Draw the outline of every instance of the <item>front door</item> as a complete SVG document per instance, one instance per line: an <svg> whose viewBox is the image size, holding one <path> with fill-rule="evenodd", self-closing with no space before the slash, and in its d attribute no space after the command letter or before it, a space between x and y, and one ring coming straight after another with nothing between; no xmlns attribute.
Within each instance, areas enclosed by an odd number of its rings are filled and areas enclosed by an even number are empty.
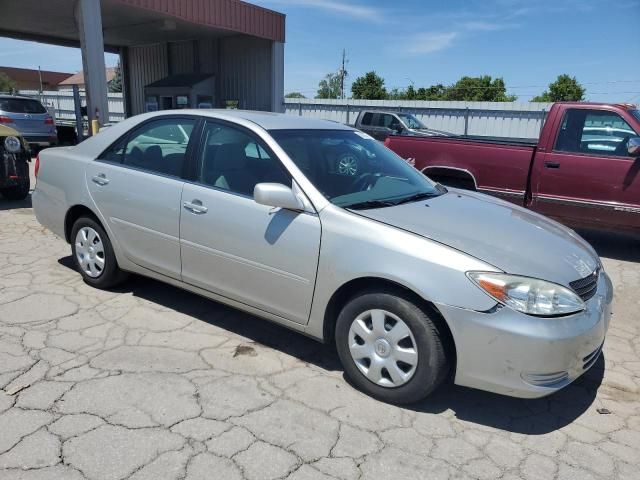
<svg viewBox="0 0 640 480"><path fill-rule="evenodd" d="M629 138L639 135L618 113L580 108L567 109L562 119L553 150L543 155L543 164L537 167L538 175L532 177L534 196L534 210L567 222L598 227L619 227L640 228L640 160L627 155L627 142Z"/></svg>
<svg viewBox="0 0 640 480"><path fill-rule="evenodd" d="M99 159L89 164L86 170L86 180L92 198L126 257L134 263L159 273L179 279L181 270L179 236L180 201L184 182L182 175L191 133L196 122L193 118L171 117L145 123L126 136L103 153Z"/></svg>
<svg viewBox="0 0 640 480"><path fill-rule="evenodd" d="M319 251L321 230L318 215L310 212L296 212L259 205L253 199L253 189L257 183L270 182L292 185L292 179L272 152L249 131L228 124L211 121L206 123L193 183L186 182L182 195L183 210L180 223L183 281L295 322L305 324L308 320L315 282Z"/></svg>

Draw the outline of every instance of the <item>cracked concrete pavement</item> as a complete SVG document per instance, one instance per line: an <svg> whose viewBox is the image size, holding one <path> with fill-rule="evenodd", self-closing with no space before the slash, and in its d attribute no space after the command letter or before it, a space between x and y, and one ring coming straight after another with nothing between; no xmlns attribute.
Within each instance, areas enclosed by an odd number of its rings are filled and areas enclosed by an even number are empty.
<svg viewBox="0 0 640 480"><path fill-rule="evenodd" d="M599 250L616 288L614 316L602 359L584 377L556 395L541 400L519 400L447 385L426 401L407 407L391 406L364 396L346 383L333 350L283 328L181 290L136 276L116 291L106 292L89 288L72 268L68 245L38 225L27 202L16 205L0 200L0 479L281 479L507 479L640 479L640 297L640 240L599 235L589 238Z"/></svg>

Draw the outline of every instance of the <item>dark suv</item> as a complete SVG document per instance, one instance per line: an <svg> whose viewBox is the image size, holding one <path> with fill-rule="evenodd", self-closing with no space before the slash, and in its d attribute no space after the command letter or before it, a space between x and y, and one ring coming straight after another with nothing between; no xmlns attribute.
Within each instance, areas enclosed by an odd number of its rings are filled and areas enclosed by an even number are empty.
<svg viewBox="0 0 640 480"><path fill-rule="evenodd" d="M374 138L380 141L384 141L389 135L438 136L449 136L449 133L431 129L429 128L416 117L413 114L401 112L365 110L360 112L356 120L355 127L356 128L370 135Z"/></svg>

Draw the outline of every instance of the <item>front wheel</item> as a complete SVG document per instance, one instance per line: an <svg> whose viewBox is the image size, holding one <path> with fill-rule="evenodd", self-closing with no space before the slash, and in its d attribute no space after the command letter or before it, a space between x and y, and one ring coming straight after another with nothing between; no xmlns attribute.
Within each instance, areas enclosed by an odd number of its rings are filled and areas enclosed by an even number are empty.
<svg viewBox="0 0 640 480"><path fill-rule="evenodd" d="M426 397L442 383L449 370L441 333L427 312L400 292L376 292L368 291L355 296L344 307L338 317L335 336L337 350L347 377L355 386L373 397L386 402L400 404L416 402Z"/></svg>
<svg viewBox="0 0 640 480"><path fill-rule="evenodd" d="M25 178L21 178L20 183L17 185L0 190L0 192L4 198L11 201L15 201L24 200L28 196L30 189L30 180L28 176Z"/></svg>
<svg viewBox="0 0 640 480"><path fill-rule="evenodd" d="M119 268L110 240L101 225L93 217L79 217L74 224L71 232L72 254L75 265L86 283L94 287L102 289L108 289L122 282L126 276Z"/></svg>

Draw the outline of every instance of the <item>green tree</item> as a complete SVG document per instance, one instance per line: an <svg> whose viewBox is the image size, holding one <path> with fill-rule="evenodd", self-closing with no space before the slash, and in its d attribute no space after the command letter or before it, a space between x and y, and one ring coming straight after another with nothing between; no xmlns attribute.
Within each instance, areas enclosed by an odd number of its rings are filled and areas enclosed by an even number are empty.
<svg viewBox="0 0 640 480"><path fill-rule="evenodd" d="M387 99L387 91L384 85L384 79L377 75L374 70L362 76L357 78L353 83L351 88L354 99L370 99L372 100Z"/></svg>
<svg viewBox="0 0 640 480"><path fill-rule="evenodd" d="M123 90L122 85L122 74L120 62L119 61L115 68L115 74L113 78L108 82L108 91L111 93L122 93Z"/></svg>
<svg viewBox="0 0 640 480"><path fill-rule="evenodd" d="M498 78L492 79L491 76L486 75L478 77L463 77L454 84L446 88L444 94L444 100L457 101L479 101L502 102L511 102L516 100L516 96L506 94L506 88L503 78Z"/></svg>
<svg viewBox="0 0 640 480"><path fill-rule="evenodd" d="M566 74L563 74L558 76L555 82L549 84L549 88L540 95L531 99L532 102L548 102L571 101L583 101L586 90L577 80L577 79Z"/></svg>
<svg viewBox="0 0 640 480"><path fill-rule="evenodd" d="M319 82L316 98L319 99L335 99L340 98L341 92L341 76L339 72L337 73L330 73L326 75L324 79Z"/></svg>
<svg viewBox="0 0 640 480"><path fill-rule="evenodd" d="M438 85L433 85L427 88L421 87L417 90L416 95L418 100L427 100L431 101L438 100L443 100L445 96L447 88L441 84L436 84Z"/></svg>
<svg viewBox="0 0 640 480"><path fill-rule="evenodd" d="M287 93L285 96L285 98L306 98L302 93L295 91L293 92Z"/></svg>
<svg viewBox="0 0 640 480"><path fill-rule="evenodd" d="M9 76L4 73L0 73L0 92L5 92L9 93L13 92L16 88L16 84L15 83Z"/></svg>

